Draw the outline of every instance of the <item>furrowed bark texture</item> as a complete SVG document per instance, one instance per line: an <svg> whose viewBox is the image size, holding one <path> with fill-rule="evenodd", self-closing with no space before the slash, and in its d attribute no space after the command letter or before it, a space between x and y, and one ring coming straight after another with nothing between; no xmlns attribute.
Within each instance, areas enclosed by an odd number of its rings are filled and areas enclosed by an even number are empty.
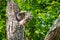
<svg viewBox="0 0 60 40"><path fill-rule="evenodd" d="M22 26L19 27L18 22L14 20L10 21L8 19L9 22L7 24L7 40L24 40L24 27Z"/></svg>
<svg viewBox="0 0 60 40"><path fill-rule="evenodd" d="M57 38L60 34L60 16L55 22L51 29L49 30L44 40L57 40Z"/></svg>
<svg viewBox="0 0 60 40"><path fill-rule="evenodd" d="M7 18L8 18L6 24L7 37L7 40L24 40L24 29L25 31L24 23L25 25L27 21L28 22L30 19L31 15L30 14L29 16L27 12L25 16L25 12L20 13L20 11L17 5L12 1L7 1L7 10L6 8Z"/></svg>

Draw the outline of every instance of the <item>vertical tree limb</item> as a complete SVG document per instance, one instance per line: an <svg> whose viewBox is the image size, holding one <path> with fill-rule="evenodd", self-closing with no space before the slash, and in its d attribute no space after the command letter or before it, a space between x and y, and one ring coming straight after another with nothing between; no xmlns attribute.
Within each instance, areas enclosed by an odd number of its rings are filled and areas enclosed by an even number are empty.
<svg viewBox="0 0 60 40"><path fill-rule="evenodd" d="M7 40L24 40L24 33L25 27L24 27L27 22L31 19L31 16L29 12L22 12L21 14L19 8L16 3L13 2L15 1L12 1L8 0L7 3L7 10L6 8L7 18L8 18L6 24L7 36Z"/></svg>

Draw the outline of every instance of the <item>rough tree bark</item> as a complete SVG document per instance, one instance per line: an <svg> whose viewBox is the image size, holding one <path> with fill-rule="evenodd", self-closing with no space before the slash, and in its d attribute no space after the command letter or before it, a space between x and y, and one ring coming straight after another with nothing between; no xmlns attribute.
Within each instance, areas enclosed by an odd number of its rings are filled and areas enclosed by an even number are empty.
<svg viewBox="0 0 60 40"><path fill-rule="evenodd" d="M31 16L29 12L20 12L19 8L16 3L15 4L13 0L7 0L7 7L6 11L7 15L7 20L6 24L7 28L6 26L7 36L7 40L24 40L24 33L25 27L24 27L27 22L31 19Z"/></svg>
<svg viewBox="0 0 60 40"><path fill-rule="evenodd" d="M60 34L60 15L58 19L57 19L52 27L48 32L44 40L57 40L57 38Z"/></svg>

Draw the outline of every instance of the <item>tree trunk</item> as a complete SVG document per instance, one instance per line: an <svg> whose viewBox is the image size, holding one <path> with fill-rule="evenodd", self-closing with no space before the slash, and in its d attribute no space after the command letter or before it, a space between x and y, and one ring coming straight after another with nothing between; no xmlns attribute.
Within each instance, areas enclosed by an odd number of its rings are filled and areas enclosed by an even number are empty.
<svg viewBox="0 0 60 40"><path fill-rule="evenodd" d="M44 40L57 40L57 38L60 34L60 16L55 22L51 29L49 30Z"/></svg>
<svg viewBox="0 0 60 40"><path fill-rule="evenodd" d="M6 21L8 21L7 24L7 40L24 40L24 33L25 27L21 26L19 26L19 23L15 20L10 20L12 19L8 20Z"/></svg>
<svg viewBox="0 0 60 40"><path fill-rule="evenodd" d="M12 1L8 1L7 4L7 10L6 8L7 18L8 18L6 24L7 37L7 40L24 40L24 33L25 28L24 25L25 27L24 23L25 24L30 20L31 16L29 12L27 14L27 11L25 15L25 12L20 13L20 11L17 5Z"/></svg>

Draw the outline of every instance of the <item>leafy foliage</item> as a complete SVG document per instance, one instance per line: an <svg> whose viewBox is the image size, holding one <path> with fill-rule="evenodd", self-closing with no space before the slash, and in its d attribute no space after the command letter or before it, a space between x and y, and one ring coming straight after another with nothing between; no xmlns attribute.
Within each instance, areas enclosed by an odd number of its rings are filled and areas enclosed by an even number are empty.
<svg viewBox="0 0 60 40"><path fill-rule="evenodd" d="M6 27L5 23L6 21L6 11L5 13L6 7L6 1L4 0L0 0L0 40L6 40L6 29L5 31Z"/></svg>
<svg viewBox="0 0 60 40"><path fill-rule="evenodd" d="M29 40L43 40L47 32L52 26L55 20L58 16L60 12L59 13L60 9L60 0L15 0L15 1L18 5L20 9L20 11L23 10L30 11L33 17L31 21L26 25L26 31L25 29L26 36L27 36ZM0 0L0 40L6 40L6 22L5 24L6 20L6 14L5 9L6 11L6 1L4 0Z"/></svg>

